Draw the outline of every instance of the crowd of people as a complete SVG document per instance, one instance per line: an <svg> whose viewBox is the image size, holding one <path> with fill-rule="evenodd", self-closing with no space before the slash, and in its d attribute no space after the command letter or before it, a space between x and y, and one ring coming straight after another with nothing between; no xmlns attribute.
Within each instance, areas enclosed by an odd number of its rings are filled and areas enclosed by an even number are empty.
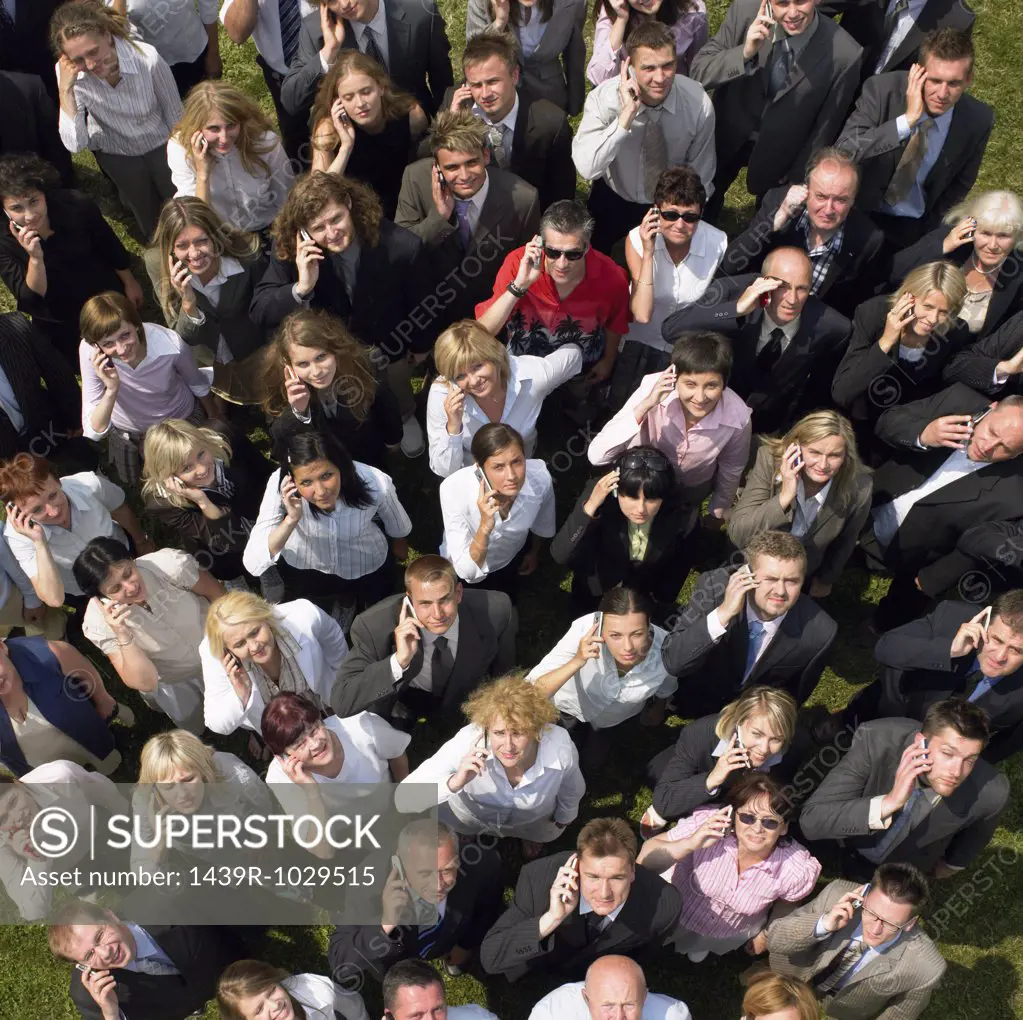
<svg viewBox="0 0 1023 1020"><path fill-rule="evenodd" d="M470 972L489 984L541 975L552 990L533 1004L529 1020L693 1020L685 1002L647 988L646 960L684 969L742 949L754 960L741 979L746 1020L914 1020L942 981L947 963L921 924L933 887L969 867L990 843L1010 798L1003 762L1023 748L1023 200L1010 191L975 189L995 111L970 93L975 63L970 7L937 0L733 0L714 35L702 0L523 0L469 0L459 72L435 0L2 0L0 89L0 275L18 308L0 316L0 501L0 881L21 920L47 923L53 956L71 962L70 997L85 1020L181 1020L216 999L223 1020L368 1020L362 978L378 984L387 1020L497 1020L483 1005L447 1006L444 977ZM336 923L320 973L291 973L252 955L251 932L216 923L145 924L24 879L27 870L75 864L40 859L27 835L44 807L134 814L149 833L166 811L190 814L221 801L261 812L299 796L315 816L332 784L392 783L395 810L413 813L421 790L435 790L436 819L404 826L380 898L381 924ZM841 710L807 707L833 654L839 627L828 605L851 567L890 577L886 594L847 638L871 650L878 670ZM580 805L626 732L663 747L670 714L685 722L637 778L654 792L639 825L608 813L580 824ZM143 273L88 194L76 189L70 154L90 151L144 244ZM252 39L277 118L223 74L220 26L233 46ZM585 436L590 477L578 488L544 458L568 430ZM560 636L539 653L520 631L519 605L541 604ZM738 231L723 208L741 171L756 212ZM122 755L121 730L145 713L142 755ZM545 583L548 560L572 571L565 595ZM159 868L163 855L133 848L132 867ZM110 778L141 784L130 804ZM333 851L304 841L311 862Z"/></svg>

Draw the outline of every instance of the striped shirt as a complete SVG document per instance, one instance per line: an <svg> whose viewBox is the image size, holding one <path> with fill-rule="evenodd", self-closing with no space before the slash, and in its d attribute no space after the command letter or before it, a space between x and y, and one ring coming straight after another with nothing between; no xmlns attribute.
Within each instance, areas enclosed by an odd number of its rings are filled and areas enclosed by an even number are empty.
<svg viewBox="0 0 1023 1020"><path fill-rule="evenodd" d="M362 577L380 568L386 560L388 545L385 534L393 539L407 536L413 526L398 497L391 477L374 467L355 462L356 471L371 493L371 503L364 508L348 507L340 499L331 513L314 513L308 503L304 504L302 516L281 552L271 558L269 550L269 536L284 516L280 492L282 473L280 468L269 477L256 522L243 555L244 568L255 576L261 576L281 555L291 567L335 574L348 580ZM375 516L383 523L383 531L374 521Z"/></svg>
<svg viewBox="0 0 1023 1020"><path fill-rule="evenodd" d="M811 235L812 229L807 212L805 208L797 223L797 228L803 231L806 238L807 253L812 265L811 294L817 295L833 263L836 256L841 250L844 239L844 222L830 238L822 244L816 247L812 246Z"/></svg>
<svg viewBox="0 0 1023 1020"><path fill-rule="evenodd" d="M143 42L130 43L114 38L121 76L116 88L89 72L79 72L73 88L78 112L73 118L61 109L59 119L59 131L62 142L69 151L78 152L87 149L113 155L130 156L142 155L165 145L173 127L182 115L182 104L170 68L153 47ZM59 62L55 67L59 83Z"/></svg>
<svg viewBox="0 0 1023 1020"><path fill-rule="evenodd" d="M763 928L768 911L777 900L798 902L813 890L821 870L821 863L796 841L779 843L768 858L738 874L738 841L733 833L705 848L699 849L662 874L662 878L676 886L683 895L683 909L678 925L689 931L713 938L726 939L745 934L751 937ZM689 817L681 820L666 836L671 840L680 840L693 834L721 806L714 805L698 809Z"/></svg>

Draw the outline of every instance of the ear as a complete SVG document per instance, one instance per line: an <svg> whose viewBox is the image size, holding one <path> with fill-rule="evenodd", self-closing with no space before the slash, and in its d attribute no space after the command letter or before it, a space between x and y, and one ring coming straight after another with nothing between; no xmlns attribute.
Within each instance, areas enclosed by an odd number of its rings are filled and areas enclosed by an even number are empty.
<svg viewBox="0 0 1023 1020"><path fill-rule="evenodd" d="M462 600L464 592L464 586L461 582L457 582L455 589L455 598L456 604L460 604Z"/></svg>
<svg viewBox="0 0 1023 1020"><path fill-rule="evenodd" d="M907 931L911 930L915 927L917 923L919 918L915 915L911 920L906 923L902 931Z"/></svg>
<svg viewBox="0 0 1023 1020"><path fill-rule="evenodd" d="M511 77L514 84L516 88L519 86L521 74L520 68L518 64L516 63L513 69Z"/></svg>
<svg viewBox="0 0 1023 1020"><path fill-rule="evenodd" d="M485 147L483 150L483 161L485 166L489 166L491 160L491 156L489 147Z"/></svg>

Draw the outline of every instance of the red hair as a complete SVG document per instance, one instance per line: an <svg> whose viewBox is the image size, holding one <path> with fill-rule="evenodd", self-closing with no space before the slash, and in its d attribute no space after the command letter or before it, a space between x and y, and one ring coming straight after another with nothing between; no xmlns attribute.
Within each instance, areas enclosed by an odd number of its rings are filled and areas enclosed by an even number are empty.
<svg viewBox="0 0 1023 1020"><path fill-rule="evenodd" d="M287 748L296 743L307 730L321 720L320 711L308 698L292 693L282 693L273 697L265 707L261 719L261 730L264 741L274 755L284 755Z"/></svg>
<svg viewBox="0 0 1023 1020"><path fill-rule="evenodd" d="M54 467L44 458L24 452L16 454L11 460L0 463L0 498L4 502L15 502L38 494L45 486L48 479L57 477Z"/></svg>

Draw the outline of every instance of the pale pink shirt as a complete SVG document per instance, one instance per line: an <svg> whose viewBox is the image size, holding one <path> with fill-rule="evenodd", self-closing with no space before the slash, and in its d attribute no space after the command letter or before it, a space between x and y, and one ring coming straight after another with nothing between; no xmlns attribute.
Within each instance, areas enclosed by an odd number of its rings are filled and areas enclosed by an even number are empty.
<svg viewBox="0 0 1023 1020"><path fill-rule="evenodd" d="M661 373L646 375L621 409L591 442L587 458L596 466L608 464L627 449L642 445L655 446L677 466L682 484L689 491L714 483L710 510L726 510L731 507L744 469L748 461L751 441L751 410L734 391L726 387L716 407L703 419L686 428L682 405L675 391L648 413L642 424L637 423L634 410L652 390Z"/></svg>
<svg viewBox="0 0 1023 1020"><path fill-rule="evenodd" d="M798 902L811 893L821 872L821 863L796 841L779 842L769 858L738 874L738 847L735 835L729 835L710 846L697 850L660 876L681 891L683 907L678 926L709 938L728 939L744 934L751 937L762 929L771 906L778 900ZM695 811L668 832L666 839L677 841L692 835L721 805L712 805Z"/></svg>

